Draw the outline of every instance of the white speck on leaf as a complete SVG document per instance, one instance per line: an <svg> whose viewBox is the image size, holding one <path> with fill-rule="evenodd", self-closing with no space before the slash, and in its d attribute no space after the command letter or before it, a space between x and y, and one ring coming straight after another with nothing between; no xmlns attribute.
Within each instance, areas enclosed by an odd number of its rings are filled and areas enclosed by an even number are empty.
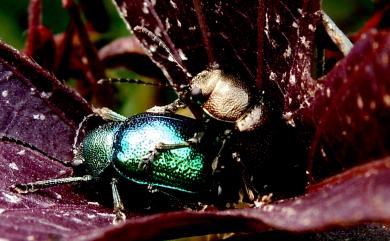
<svg viewBox="0 0 390 241"><path fill-rule="evenodd" d="M289 82L291 85L295 85L296 83L296 79L295 75L291 75L289 81Z"/></svg>
<svg viewBox="0 0 390 241"><path fill-rule="evenodd" d="M19 203L21 200L21 198L13 194L4 192L2 193L7 202L12 203Z"/></svg>
<svg viewBox="0 0 390 241"><path fill-rule="evenodd" d="M177 9L177 7L176 3L172 0L170 0L170 5L175 9Z"/></svg>
<svg viewBox="0 0 390 241"><path fill-rule="evenodd" d="M46 117L44 117L46 116L40 113L38 114L33 114L33 119L38 120L45 120Z"/></svg>
<svg viewBox="0 0 390 241"><path fill-rule="evenodd" d="M92 214L87 214L87 218L92 219L96 217L96 215Z"/></svg>
<svg viewBox="0 0 390 241"><path fill-rule="evenodd" d="M42 98L47 99L50 97L51 97L52 93L50 92L42 92L41 95Z"/></svg>
<svg viewBox="0 0 390 241"><path fill-rule="evenodd" d="M4 98L8 96L8 92L9 91L6 90L2 91L2 97L4 97Z"/></svg>
<svg viewBox="0 0 390 241"><path fill-rule="evenodd" d="M144 0L142 10L144 14L149 14L149 8L148 10L149 4L145 1Z"/></svg>
<svg viewBox="0 0 390 241"><path fill-rule="evenodd" d="M9 168L10 168L14 170L19 170L18 165L17 167L16 163L12 162L10 164L9 162L9 166L8 164Z"/></svg>
<svg viewBox="0 0 390 241"><path fill-rule="evenodd" d="M292 53L291 48L289 44L288 46L284 53L283 52L283 57L286 58L291 56L291 51Z"/></svg>
<svg viewBox="0 0 390 241"><path fill-rule="evenodd" d="M363 109L364 107L364 103L362 98L359 94L357 97L357 105L359 109Z"/></svg>
<svg viewBox="0 0 390 241"><path fill-rule="evenodd" d="M388 94L387 94L383 96L383 100L384 104L388 107L390 107L390 95Z"/></svg>

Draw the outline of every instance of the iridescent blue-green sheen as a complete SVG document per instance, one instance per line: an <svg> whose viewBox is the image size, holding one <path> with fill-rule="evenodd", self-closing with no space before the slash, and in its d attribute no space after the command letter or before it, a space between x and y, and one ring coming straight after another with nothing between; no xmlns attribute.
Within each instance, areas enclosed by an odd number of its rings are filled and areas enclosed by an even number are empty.
<svg viewBox="0 0 390 241"><path fill-rule="evenodd" d="M210 173L210 164L207 164L205 155L194 147L188 147L170 150L162 151L157 159L153 160L150 164L149 168L144 168L140 167L144 158L158 143L173 144L182 143L191 138L198 129L195 121L191 119L174 115L141 114L130 118L125 122L121 126L117 133L114 144L114 148L113 167L123 176L132 181L137 183L177 190L182 192L195 193L201 192L207 184Z"/></svg>
<svg viewBox="0 0 390 241"><path fill-rule="evenodd" d="M87 173L93 176L97 176L103 172L107 167L111 165L113 155L114 151L113 149L115 136L122 122L112 122L100 126L87 134L83 140L81 147L82 155L85 171Z"/></svg>

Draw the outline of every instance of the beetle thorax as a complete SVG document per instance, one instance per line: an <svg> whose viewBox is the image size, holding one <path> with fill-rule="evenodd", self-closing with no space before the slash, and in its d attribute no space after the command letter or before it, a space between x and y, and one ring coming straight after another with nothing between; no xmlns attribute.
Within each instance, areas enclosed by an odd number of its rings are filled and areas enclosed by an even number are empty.
<svg viewBox="0 0 390 241"><path fill-rule="evenodd" d="M84 166L87 173L93 176L97 176L101 174L111 163L113 155L114 149L114 139L121 122L112 122L103 125L89 132L85 137L81 145L81 153L83 161Z"/></svg>
<svg viewBox="0 0 390 241"><path fill-rule="evenodd" d="M207 70L202 72L193 78L192 83L192 89L197 88L201 90L202 96L206 99L202 106L203 110L216 119L229 122L234 122L242 116L247 111L250 106L251 99L249 88L243 85L241 81L235 77L224 73L221 70L216 69L212 70Z"/></svg>

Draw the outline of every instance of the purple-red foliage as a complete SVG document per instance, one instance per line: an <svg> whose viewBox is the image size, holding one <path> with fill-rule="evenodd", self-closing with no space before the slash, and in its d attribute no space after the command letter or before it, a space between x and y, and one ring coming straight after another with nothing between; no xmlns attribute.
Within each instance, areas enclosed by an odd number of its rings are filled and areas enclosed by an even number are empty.
<svg viewBox="0 0 390 241"><path fill-rule="evenodd" d="M284 122L305 139L299 145L304 150L310 179L305 193L266 204L259 203L253 208L218 210L199 212L180 211L147 215L140 209L137 216L129 211L127 222L112 227L112 208L94 202L71 186L56 187L26 195L15 194L9 188L12 184L73 175L73 171L69 166L72 156L72 145L77 127L85 115L91 113L91 106L82 98L29 58L0 42L0 172L3 177L0 182L0 238L11 240L152 240L216 233L244 232L260 239L273 232L285 232L283 237L293 240L335 240L346 238L389 240L390 204L390 82L389 78L390 34L388 29L366 31L356 43L350 54L338 62L330 72L318 79L312 77L314 54L317 42L315 31L320 23L319 1L267 1L263 2L233 1L217 3L213 1L169 1L161 2L130 0L117 0L121 12L132 27L143 26L160 35L174 56L192 76L216 63L220 68L239 74L243 81L257 87L258 92L267 91L279 103ZM103 69L107 66L124 65L129 68L142 69L143 64L151 66L134 38L119 40L98 51L86 34L90 30L82 25L77 6L71 1L64 1L73 21L61 39L57 37L53 48L45 48L52 43L52 35L41 25L39 1L31 1L30 12L29 36L25 51L56 74L74 75L91 84L87 89L93 95L102 95L92 87L98 78L104 77ZM165 52L142 33L135 32L150 56L167 74L167 78L174 82L175 87L189 82L190 78L171 61ZM74 46L73 37L77 32L81 45ZM280 172L269 173L288 183ZM84 10L94 1L83 1ZM152 76L161 77L161 73L154 69ZM281 153L288 147L275 146ZM87 64L82 62L80 56L88 58ZM242 160L246 163L256 163L257 160ZM95 27L98 31L104 31L105 27ZM87 18L95 18L90 11ZM377 16L387 13L383 10ZM130 59L127 64L120 63Z"/></svg>

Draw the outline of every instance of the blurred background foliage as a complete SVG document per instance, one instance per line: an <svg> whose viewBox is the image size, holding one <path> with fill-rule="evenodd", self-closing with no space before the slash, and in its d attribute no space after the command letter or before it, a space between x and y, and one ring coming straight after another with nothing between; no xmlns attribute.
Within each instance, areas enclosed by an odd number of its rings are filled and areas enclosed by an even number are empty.
<svg viewBox="0 0 390 241"><path fill-rule="evenodd" d="M23 49L27 33L27 27L28 13L27 11L29 0L19 0L15 1L9 0L2 1L2 6L0 9L0 19L1 23L0 36L1 39L18 49ZM42 18L43 24L55 34L64 32L69 22L69 16L66 10L62 6L61 0L42 0L42 10L43 14ZM111 0L103 0L105 6L110 16L109 30L98 37L108 40L130 35L124 23L118 14L116 9L113 5Z"/></svg>
<svg viewBox="0 0 390 241"><path fill-rule="evenodd" d="M156 104L165 104L175 98L174 93L166 88L160 88L131 84L121 84L121 86L116 88L118 92L118 105L115 110L125 115L130 115L141 112L150 107ZM27 34L27 24L28 16L27 11L29 0L4 0L0 9L0 39L18 49L23 50ZM351 34L359 30L363 24L374 12L374 3L370 0L323 0L323 8L334 20L345 33ZM42 12L43 14L42 18L43 24L55 34L64 32L68 26L69 18L68 12L63 8L60 0L43 0ZM101 46L117 38L130 35L125 25L113 5L111 0L102 0L108 12L109 16L108 31L104 31L100 33L95 32L91 37L94 42L98 42ZM108 77L113 77L144 78L123 68L105 71ZM72 84L72 79L67 82Z"/></svg>
<svg viewBox="0 0 390 241"><path fill-rule="evenodd" d="M337 23L341 29L347 33L352 33L360 28L363 24L372 14L374 10L373 0L323 0L322 4L323 8L333 19ZM9 0L4 0L0 9L0 20L1 24L0 35L1 39L18 49L22 49L26 38L27 20L27 9L29 0L19 0L15 1ZM60 0L43 0L43 23L56 34L64 31L69 20L68 14L62 7ZM125 25L118 15L115 8L112 4L112 0L103 0L110 14L110 31L104 34L103 38L114 38L129 35Z"/></svg>
<svg viewBox="0 0 390 241"><path fill-rule="evenodd" d="M142 112L156 104L162 105L167 101L171 101L175 98L174 92L165 88L159 88L141 85L131 84L123 84L119 83L115 84L117 93L116 99L118 104L115 108L116 111L127 116ZM16 0L18 1L4 0L0 9L0 39L17 49L22 50L24 49L27 36L28 18L28 10L29 0ZM98 48L118 38L131 35L123 21L118 14L111 0L103 0L104 4L109 16L108 17L109 21L107 30L99 32L94 31L90 38L97 44ZM68 12L63 8L60 0L42 0L42 24L55 34L59 34L65 32L69 23L70 18ZM106 72L107 77L116 78L130 78L141 79L153 83L153 79L141 76L124 68L117 68L115 69L107 69ZM68 79L67 83L74 87L76 79Z"/></svg>
<svg viewBox="0 0 390 241"><path fill-rule="evenodd" d="M372 0L323 0L322 7L328 14L345 33L351 34L359 30L367 20L374 12L374 4Z"/></svg>

